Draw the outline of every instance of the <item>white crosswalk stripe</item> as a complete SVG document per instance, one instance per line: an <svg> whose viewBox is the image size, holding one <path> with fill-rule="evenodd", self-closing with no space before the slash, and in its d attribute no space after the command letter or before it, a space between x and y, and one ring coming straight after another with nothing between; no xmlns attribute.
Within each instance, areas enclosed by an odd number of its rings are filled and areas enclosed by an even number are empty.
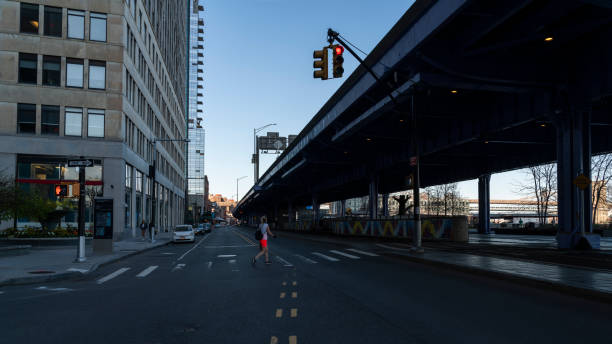
<svg viewBox="0 0 612 344"><path fill-rule="evenodd" d="M179 270L181 270L187 265L182 263L181 264L177 264L171 271L173 272Z"/></svg>
<svg viewBox="0 0 612 344"><path fill-rule="evenodd" d="M330 250L330 252L349 258L354 259L360 259L360 257L345 253L340 251L334 250Z"/></svg>
<svg viewBox="0 0 612 344"><path fill-rule="evenodd" d="M157 264L156 266L150 266L148 267L137 275L135 276L139 278L144 278L156 269L158 268Z"/></svg>
<svg viewBox="0 0 612 344"><path fill-rule="evenodd" d="M123 267L125 268L121 268L110 274L104 277L97 280L97 284L101 284L106 282L120 275L129 270L131 269L127 267Z"/></svg>
<svg viewBox="0 0 612 344"><path fill-rule="evenodd" d="M335 262L340 260L323 254L318 252L312 252L312 254L327 260L330 261Z"/></svg>
<svg viewBox="0 0 612 344"><path fill-rule="evenodd" d="M367 252L356 249L354 249L350 248L345 250L360 254L370 256L379 256L378 254Z"/></svg>
<svg viewBox="0 0 612 344"><path fill-rule="evenodd" d="M294 265L292 264L281 257L279 256L275 256L276 260L284 264L285 267L291 267Z"/></svg>
<svg viewBox="0 0 612 344"><path fill-rule="evenodd" d="M308 263L313 264L317 264L317 261L311 259L301 255L297 254L293 255Z"/></svg>

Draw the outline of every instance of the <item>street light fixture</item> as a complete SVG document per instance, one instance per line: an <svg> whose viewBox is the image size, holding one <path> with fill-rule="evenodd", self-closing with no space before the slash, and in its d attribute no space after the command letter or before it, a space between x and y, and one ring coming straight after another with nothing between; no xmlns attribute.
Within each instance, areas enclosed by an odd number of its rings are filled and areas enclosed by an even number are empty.
<svg viewBox="0 0 612 344"><path fill-rule="evenodd" d="M254 184L256 184L259 178L259 151L257 145L257 133L268 127L278 125L275 123L271 123L259 128L255 128L254 131L254 153L252 161L253 161L254 165Z"/></svg>

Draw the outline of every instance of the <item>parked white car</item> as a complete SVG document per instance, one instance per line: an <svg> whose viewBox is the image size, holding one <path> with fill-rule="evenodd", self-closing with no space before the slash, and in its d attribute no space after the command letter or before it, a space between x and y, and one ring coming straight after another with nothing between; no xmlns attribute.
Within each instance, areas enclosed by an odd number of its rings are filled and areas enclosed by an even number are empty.
<svg viewBox="0 0 612 344"><path fill-rule="evenodd" d="M195 232L192 226L187 224L183 225L177 225L174 230L173 237L173 242L195 242Z"/></svg>

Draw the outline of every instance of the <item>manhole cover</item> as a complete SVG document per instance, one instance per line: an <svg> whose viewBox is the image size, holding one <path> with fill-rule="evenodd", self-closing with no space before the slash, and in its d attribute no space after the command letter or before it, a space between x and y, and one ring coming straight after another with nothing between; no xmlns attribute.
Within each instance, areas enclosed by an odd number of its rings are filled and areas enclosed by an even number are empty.
<svg viewBox="0 0 612 344"><path fill-rule="evenodd" d="M55 273L55 271L45 270L34 270L36 271L31 271L28 273L33 274L50 274Z"/></svg>

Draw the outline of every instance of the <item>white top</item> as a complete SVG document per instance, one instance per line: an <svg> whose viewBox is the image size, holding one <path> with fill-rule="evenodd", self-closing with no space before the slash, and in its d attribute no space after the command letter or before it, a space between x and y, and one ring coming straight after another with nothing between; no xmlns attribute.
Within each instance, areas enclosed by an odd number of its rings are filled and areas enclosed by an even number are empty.
<svg viewBox="0 0 612 344"><path fill-rule="evenodd" d="M267 234L268 224L266 223L264 223L260 225L260 229L263 235L262 240L267 240L268 238Z"/></svg>

